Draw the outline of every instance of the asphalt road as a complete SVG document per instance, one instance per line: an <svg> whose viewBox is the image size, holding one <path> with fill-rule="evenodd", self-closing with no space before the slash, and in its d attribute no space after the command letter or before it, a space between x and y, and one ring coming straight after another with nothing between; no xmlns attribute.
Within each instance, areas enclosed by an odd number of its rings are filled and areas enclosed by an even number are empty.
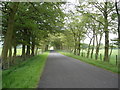
<svg viewBox="0 0 120 90"><path fill-rule="evenodd" d="M108 71L94 66L89 64L87 64L78 60L65 56L55 52L51 52L46 63L46 65L41 78L40 82L38 86L38 88L117 88L118 86L118 75L114 73Z"/></svg>

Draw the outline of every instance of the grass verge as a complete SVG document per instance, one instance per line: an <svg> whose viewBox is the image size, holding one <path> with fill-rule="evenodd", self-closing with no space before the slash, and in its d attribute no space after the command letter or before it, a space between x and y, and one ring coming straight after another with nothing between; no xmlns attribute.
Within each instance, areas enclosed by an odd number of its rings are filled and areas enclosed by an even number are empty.
<svg viewBox="0 0 120 90"><path fill-rule="evenodd" d="M20 64L16 66L14 66L9 69L2 72L2 77L3 75L2 80L3 80L2 83L2 87L5 88L36 88L39 82L40 78L42 74L42 72L44 68L49 52L46 52L40 55L38 55L28 59Z"/></svg>
<svg viewBox="0 0 120 90"><path fill-rule="evenodd" d="M74 58L87 63L90 64L91 64L98 67L111 71L115 73L120 73L120 71L118 71L118 67L116 65L110 64L110 63L97 60L90 59L83 57L75 55L71 53L58 51L60 53L66 56Z"/></svg>

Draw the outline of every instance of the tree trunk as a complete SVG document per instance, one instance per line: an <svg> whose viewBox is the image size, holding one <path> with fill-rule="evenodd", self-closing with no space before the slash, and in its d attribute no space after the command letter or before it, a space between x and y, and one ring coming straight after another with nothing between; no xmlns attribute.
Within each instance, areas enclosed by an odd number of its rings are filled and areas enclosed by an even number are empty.
<svg viewBox="0 0 120 90"><path fill-rule="evenodd" d="M38 47L36 47L35 55L37 55L38 51Z"/></svg>
<svg viewBox="0 0 120 90"><path fill-rule="evenodd" d="M112 44L109 56L109 61L113 50L113 46Z"/></svg>
<svg viewBox="0 0 120 90"><path fill-rule="evenodd" d="M117 0L115 0L115 5L118 18L118 53L120 53L120 12L118 11L120 11L117 5L118 5L118 4ZM120 60L118 60L118 68L120 68ZM120 55L118 55L118 58L120 58ZM120 2L120 1L119 0L119 2Z"/></svg>
<svg viewBox="0 0 120 90"><path fill-rule="evenodd" d="M77 51L77 46L75 42L74 54L76 55Z"/></svg>
<svg viewBox="0 0 120 90"><path fill-rule="evenodd" d="M30 47L31 46L27 45L26 55L29 56L30 54Z"/></svg>
<svg viewBox="0 0 120 90"><path fill-rule="evenodd" d="M93 38L93 44L91 54L91 59L93 56L94 49L95 43L95 35Z"/></svg>
<svg viewBox="0 0 120 90"><path fill-rule="evenodd" d="M95 56L95 60L99 59L98 58L100 45L101 43L103 33L102 35L101 33L99 43L97 43ZM96 38L97 40L97 37Z"/></svg>
<svg viewBox="0 0 120 90"><path fill-rule="evenodd" d="M81 43L79 42L81 42L80 37L79 35L79 38L78 43L79 41L78 46L78 55L80 56L81 47Z"/></svg>
<svg viewBox="0 0 120 90"><path fill-rule="evenodd" d="M22 56L26 55L25 54L25 45L22 45Z"/></svg>
<svg viewBox="0 0 120 90"><path fill-rule="evenodd" d="M32 51L31 55L34 56L35 46L34 42L32 42L32 46L31 51Z"/></svg>
<svg viewBox="0 0 120 90"><path fill-rule="evenodd" d="M46 51L48 51L48 45L46 45L45 50Z"/></svg>
<svg viewBox="0 0 120 90"><path fill-rule="evenodd" d="M8 64L8 68L9 68L11 63L12 63L12 48L10 45L9 52Z"/></svg>
<svg viewBox="0 0 120 90"><path fill-rule="evenodd" d="M17 51L17 49L15 45L14 48L13 58L11 62L11 64L14 64L15 63L15 59Z"/></svg>
<svg viewBox="0 0 120 90"><path fill-rule="evenodd" d="M7 59L8 49L10 48L10 44L12 40L13 30L14 24L14 20L16 12L18 8L18 4L20 3L16 2L18 3L12 3L11 10L10 14L8 18L8 25L6 34L3 47L2 52L2 59L3 65L2 63L4 69L4 64L5 64Z"/></svg>
<svg viewBox="0 0 120 90"><path fill-rule="evenodd" d="M89 58L90 48L91 43L93 38L91 38L89 44L87 54L87 58Z"/></svg>
<svg viewBox="0 0 120 90"><path fill-rule="evenodd" d="M120 50L120 16L119 11L118 4L117 0L115 0L115 5L118 18L118 47Z"/></svg>
<svg viewBox="0 0 120 90"><path fill-rule="evenodd" d="M108 21L107 16L108 18L107 9L107 3L109 2L105 2L105 6L104 15L104 21L105 25L104 25L105 39L105 48L104 57L104 61L109 62L109 34L108 25Z"/></svg>
<svg viewBox="0 0 120 90"><path fill-rule="evenodd" d="M79 45L78 51L78 55L80 55L81 49L81 44L79 43L78 47Z"/></svg>
<svg viewBox="0 0 120 90"><path fill-rule="evenodd" d="M17 50L15 45L14 47L14 52L13 56L16 57Z"/></svg>
<svg viewBox="0 0 120 90"><path fill-rule="evenodd" d="M25 45L22 45L22 57L24 61L26 56L25 53Z"/></svg>

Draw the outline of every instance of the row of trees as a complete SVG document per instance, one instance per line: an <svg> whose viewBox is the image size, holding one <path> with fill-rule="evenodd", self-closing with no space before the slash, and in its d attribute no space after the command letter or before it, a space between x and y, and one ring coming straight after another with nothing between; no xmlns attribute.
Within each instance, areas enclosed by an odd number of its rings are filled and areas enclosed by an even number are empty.
<svg viewBox="0 0 120 90"><path fill-rule="evenodd" d="M45 3L37 3L25 2L27 3L21 2L3 2L2 4L1 2L2 10L2 22L3 20L2 27L2 40L5 42L3 43L2 56L3 68L9 68L10 65L14 64L14 62L16 55L17 50L17 46L22 46L22 57L24 61L25 59L25 58L30 56L34 56L35 52L35 47L36 49L36 53L39 47L40 48L44 51L45 49L48 45L48 34L53 34L57 32L60 32L61 29L64 24L63 23L64 18L64 14L61 8L60 8L63 3L51 3L53 2ZM13 54L12 52L12 48L14 48Z"/></svg>
<svg viewBox="0 0 120 90"><path fill-rule="evenodd" d="M82 49L84 49L85 44L83 43L85 39L85 38L89 38L89 43L87 47L87 53L86 57L89 58L89 57L93 58L93 52L95 52L95 59L97 60L98 58L100 47L102 39L104 39L105 43L104 44L104 61L109 62L109 57L111 56L112 50L114 45L112 44L118 45L120 40L119 36L120 34L119 30L120 31L119 27L120 19L119 20L120 14L118 13L119 9L118 8L119 2L109 2L105 1L107 2L88 2L84 3L80 2L79 4L75 6L76 8L76 10L69 10L68 14L66 18L67 18L66 23L65 25L66 29L63 36L60 37L65 37L61 39L62 46L60 47L64 47L61 49L66 49L71 51L72 52L76 55L81 55ZM109 35L110 33L118 35L118 38L116 38L112 41L115 43L110 43ZM111 48L111 51L108 50Z"/></svg>
<svg viewBox="0 0 120 90"><path fill-rule="evenodd" d="M48 47L50 44L56 48L57 49L66 49L72 52L76 55L81 55L82 50L87 47L87 58L89 57L93 58L93 53L95 50L95 58L97 61L98 57L102 38L103 40L103 36L105 37L104 60L105 61L109 62L109 58L111 54L111 52L109 52L109 48L112 47L109 41L109 34L112 33L118 34L118 38L114 40L119 47L120 37L120 18L118 2L112 3L114 2L109 2L105 1L107 2L86 2L87 3L81 2L73 6L75 10L69 10L68 3L53 3L51 2L47 3L38 2L40 3L23 2L25 3L15 2L2 2L1 4L2 10L2 35L3 45L2 54L3 68L9 68L10 65L14 63L16 55L17 50L17 46L22 46L22 57L24 61L26 56L34 56L35 52L35 48L37 53L38 48L41 48L43 51L48 49ZM84 44L84 40L89 37L89 43L88 45ZM14 48L14 51L12 55L12 52L12 48Z"/></svg>

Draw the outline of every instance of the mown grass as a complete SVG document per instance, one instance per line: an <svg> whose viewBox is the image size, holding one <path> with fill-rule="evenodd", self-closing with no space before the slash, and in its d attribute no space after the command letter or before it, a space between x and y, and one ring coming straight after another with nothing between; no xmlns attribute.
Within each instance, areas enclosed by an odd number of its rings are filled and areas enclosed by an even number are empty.
<svg viewBox="0 0 120 90"><path fill-rule="evenodd" d="M7 70L4 70L2 73L2 77L3 75L2 80L3 80L2 83L2 87L5 88L36 88L39 82L40 78L40 77L42 74L47 58L47 57L49 53L50 52L46 52L40 55L38 55L28 59L27 60L22 62L21 64L14 66Z"/></svg>
<svg viewBox="0 0 120 90"><path fill-rule="evenodd" d="M120 73L120 71L118 71L118 67L115 65L111 64L107 62L105 62L98 60L91 59L79 56L75 55L71 53L59 51L58 52L66 56L68 56L79 60L85 62L89 64L91 64L98 67L111 71L116 73Z"/></svg>

